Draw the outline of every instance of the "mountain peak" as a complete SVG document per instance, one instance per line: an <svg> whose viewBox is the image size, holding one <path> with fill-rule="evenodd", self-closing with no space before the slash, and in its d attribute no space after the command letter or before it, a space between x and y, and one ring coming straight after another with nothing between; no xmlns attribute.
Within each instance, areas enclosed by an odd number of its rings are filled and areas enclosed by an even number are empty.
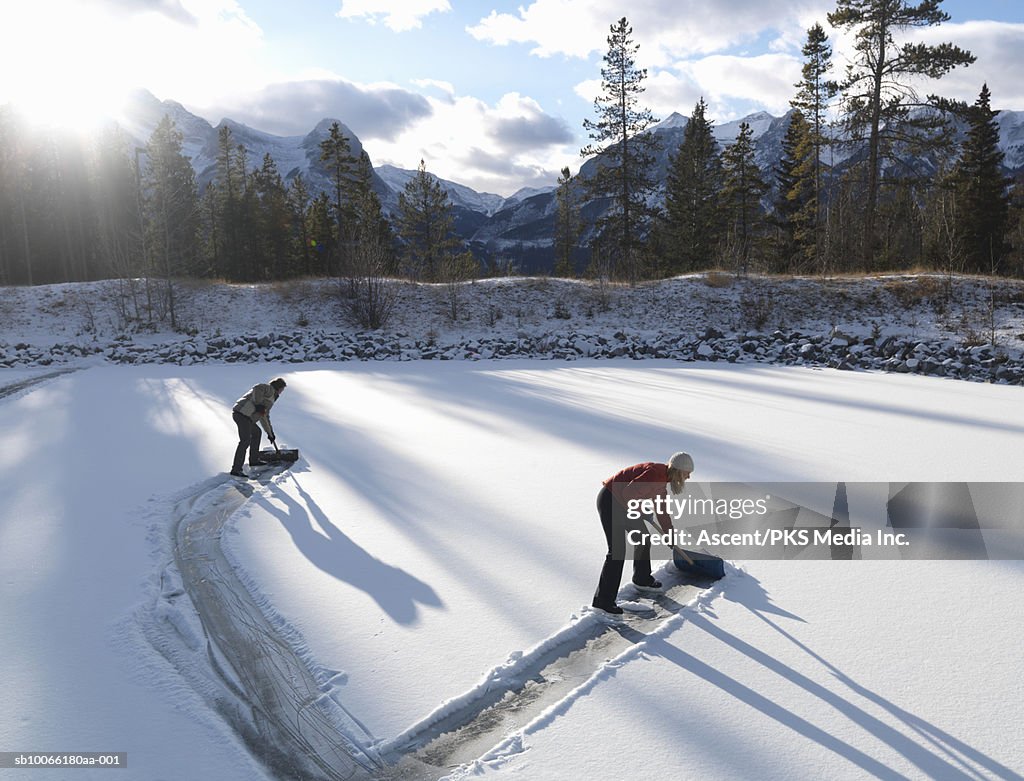
<svg viewBox="0 0 1024 781"><path fill-rule="evenodd" d="M685 127L688 124L689 118L673 111L671 115L655 125L653 129L655 131L659 130Z"/></svg>

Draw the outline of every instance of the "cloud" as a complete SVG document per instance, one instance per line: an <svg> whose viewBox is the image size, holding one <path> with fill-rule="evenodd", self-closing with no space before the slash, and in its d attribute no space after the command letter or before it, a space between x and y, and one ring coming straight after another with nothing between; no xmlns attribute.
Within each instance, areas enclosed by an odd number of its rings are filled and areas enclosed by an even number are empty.
<svg viewBox="0 0 1024 781"><path fill-rule="evenodd" d="M542 165L519 160L508 155L474 147L467 150L459 158L464 170L471 172L472 180L478 183L479 191L492 191L499 190L506 196L523 187L543 187L551 184L560 171L556 169L550 169ZM464 183L466 179L459 179L459 183Z"/></svg>
<svg viewBox="0 0 1024 781"><path fill-rule="evenodd" d="M438 91L447 98L449 102L454 102L456 91L454 86L451 82L432 79L413 79L410 83L422 89L432 89Z"/></svg>
<svg viewBox="0 0 1024 781"><path fill-rule="evenodd" d="M796 91L795 85L801 77L802 59L789 54L770 53L756 56L713 55L693 61L677 63L675 69L679 73L685 75L685 83L697 85L713 107L717 104L730 105L737 103L756 106L775 114L781 114L789 109L789 103ZM720 119L738 118L718 113Z"/></svg>
<svg viewBox="0 0 1024 781"><path fill-rule="evenodd" d="M525 98L517 93L509 93L502 97L493 113L487 117L487 134L502 150L517 152L532 151L559 144L563 145L572 142L575 137L564 119L544 113L539 104L529 98Z"/></svg>
<svg viewBox="0 0 1024 781"><path fill-rule="evenodd" d="M372 24L382 17L385 25L397 33L422 27L422 19L432 13L437 12L443 13L451 10L450 0L342 0L342 6L336 15L341 18L364 18Z"/></svg>
<svg viewBox="0 0 1024 781"><path fill-rule="evenodd" d="M761 109L777 115L785 113L796 90L794 84L799 80L802 61L798 56L787 53L769 53L756 56L716 55L674 62L670 67L654 69L649 73L642 101L652 111L656 118L663 119L675 112L688 116L699 99L703 97L708 106L710 117L718 121L729 121ZM577 84L575 90L580 97L591 102L601 91L601 81L594 79Z"/></svg>
<svg viewBox="0 0 1024 781"><path fill-rule="evenodd" d="M703 0L652 0L630 9L628 19L640 48L637 63L643 67L664 65L675 59L723 51L741 43L753 41L766 32L808 26L816 19L823 19L834 4L831 0L729 0L727 23L723 23L723 5ZM609 27L622 16L622 4L614 0L534 0L513 14L494 11L466 31L476 38L495 45L534 44L531 53L543 57L558 55L584 58L605 52Z"/></svg>
<svg viewBox="0 0 1024 781"><path fill-rule="evenodd" d="M494 105L472 96L449 95L442 98L428 96L432 111L430 115L392 140L368 145L367 150L375 164L387 163L413 170L422 158L431 172L443 178L454 180L478 190L508 195L524 186L551 184L562 166L577 161L579 144L564 119L547 113L533 98L515 93L506 93Z"/></svg>
<svg viewBox="0 0 1024 781"><path fill-rule="evenodd" d="M957 24L948 23L937 27L916 31L912 38L930 44L935 44L948 41L972 52L978 58L974 64L956 69L941 79L926 86L925 92L931 92L973 103L980 92L983 83L987 83L992 94L993 109L1024 110L1024 81L1020 77L1024 47L1024 24L989 21L971 21Z"/></svg>
<svg viewBox="0 0 1024 781"><path fill-rule="evenodd" d="M251 94L234 106L228 105L221 108L230 117L268 132L283 135L299 135L307 133L323 118L339 118L363 141L374 140L392 141L420 121L430 116L433 110L427 99L418 94L390 84L361 85L339 79L318 79L270 84Z"/></svg>
<svg viewBox="0 0 1024 781"><path fill-rule="evenodd" d="M186 8L180 0L102 0L102 4L117 12L126 12L130 14L155 13L165 17L174 22L196 28L199 24L199 18Z"/></svg>

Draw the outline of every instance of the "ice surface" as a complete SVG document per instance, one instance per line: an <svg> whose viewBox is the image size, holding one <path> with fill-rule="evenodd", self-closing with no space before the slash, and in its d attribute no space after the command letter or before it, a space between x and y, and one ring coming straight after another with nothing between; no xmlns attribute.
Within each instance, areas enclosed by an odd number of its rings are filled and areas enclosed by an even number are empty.
<svg viewBox="0 0 1024 781"><path fill-rule="evenodd" d="M2 503L0 510L0 680L0 744L4 749L128 751L132 778L268 778L222 719L147 640L138 615L163 599L162 616L203 665L199 631L169 567L167 524L178 506L227 471L234 445L229 406L250 385L281 373L289 387L274 411L282 445L300 447L304 458L290 476L259 492L231 519L227 547L264 607L274 611L324 677L322 691L357 716L379 742L390 740L560 628L590 600L604 547L593 503L600 480L627 464L689 450L701 480L1017 480L1024 409L1018 388L915 377L802 369L670 363L513 361L470 363L107 367L94 365L0 400ZM1024 712L1019 653L1024 641L1018 562L754 562L701 610L686 614L538 723L520 725L482 759L451 770L455 777L507 775L527 779L618 778L627 766L661 777L1020 778L1024 760L1017 734Z"/></svg>

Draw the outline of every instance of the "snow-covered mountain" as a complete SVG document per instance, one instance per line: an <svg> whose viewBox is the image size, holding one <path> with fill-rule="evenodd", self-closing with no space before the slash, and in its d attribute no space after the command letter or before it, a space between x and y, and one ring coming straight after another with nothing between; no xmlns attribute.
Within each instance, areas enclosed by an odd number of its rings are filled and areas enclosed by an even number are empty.
<svg viewBox="0 0 1024 781"><path fill-rule="evenodd" d="M190 158L200 187L204 188L215 177L219 132L224 126L230 129L234 146L244 146L247 154L247 166L250 171L259 168L267 154L273 158L285 182L290 184L300 173L313 193L331 191L332 185L330 175L320 162L320 143L328 137L332 123L337 121L349 141L354 156L360 156L364 148L358 137L340 120L325 117L305 136L279 136L258 130L225 117L215 126L188 111L185 107L174 101L160 101L150 93L142 91L133 96L122 122L125 130L140 144L144 143L163 116L168 115L183 134L183 153ZM374 188L382 198L393 191L375 173Z"/></svg>
<svg viewBox="0 0 1024 781"><path fill-rule="evenodd" d="M215 174L218 134L222 127L230 127L235 145L242 144L247 149L249 170L259 167L265 155L270 153L287 183L301 173L313 193L331 190L330 176L320 162L319 146L334 121L338 121L357 156L364 148L358 137L341 121L325 117L306 136L276 136L225 118L215 127L174 101L161 101L144 91L135 95L123 127L142 145L165 114L170 116L184 136L184 153L191 158L201 187L209 183ZM481 193L456 182L436 177L454 205L456 232L483 257L505 256L517 261L522 271L549 268L556 203L554 188L524 188L507 198L491 193ZM770 172L780 160L789 114L778 117L762 111L714 127L714 136L722 147L734 142L742 122L751 125L755 142L755 159L763 171ZM650 130L660 140L655 154L654 177L659 184L653 199L664 198L664 185L672 156L682 141L689 118L675 111ZM1024 168L1024 111L1004 111L999 114L1000 139L1008 170ZM398 204L398 195L417 172L383 164L374 171L373 183L386 213L393 213ZM592 176L600 159L594 157L584 163L575 184L585 224L592 227L606 207L596 202L583 202L581 182ZM835 148L829 155L829 163L838 166L857 156L857 150Z"/></svg>
<svg viewBox="0 0 1024 781"><path fill-rule="evenodd" d="M428 172L428 176L439 183L448 196L453 205L481 213L490 216L504 205L506 199L500 195L489 193L480 193L467 186L443 179ZM387 164L376 167L376 171L383 180L396 194L402 191L411 180L417 175L417 171L399 168L392 165Z"/></svg>

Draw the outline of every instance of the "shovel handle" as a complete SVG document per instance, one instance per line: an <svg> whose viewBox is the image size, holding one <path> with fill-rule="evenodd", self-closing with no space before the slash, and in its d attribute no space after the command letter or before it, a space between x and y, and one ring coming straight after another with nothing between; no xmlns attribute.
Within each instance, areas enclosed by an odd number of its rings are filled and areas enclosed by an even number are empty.
<svg viewBox="0 0 1024 781"><path fill-rule="evenodd" d="M695 566L695 563L691 556L683 549L673 544L669 546L673 551L679 555L691 566ZM647 521L653 528L654 526L648 519Z"/></svg>

